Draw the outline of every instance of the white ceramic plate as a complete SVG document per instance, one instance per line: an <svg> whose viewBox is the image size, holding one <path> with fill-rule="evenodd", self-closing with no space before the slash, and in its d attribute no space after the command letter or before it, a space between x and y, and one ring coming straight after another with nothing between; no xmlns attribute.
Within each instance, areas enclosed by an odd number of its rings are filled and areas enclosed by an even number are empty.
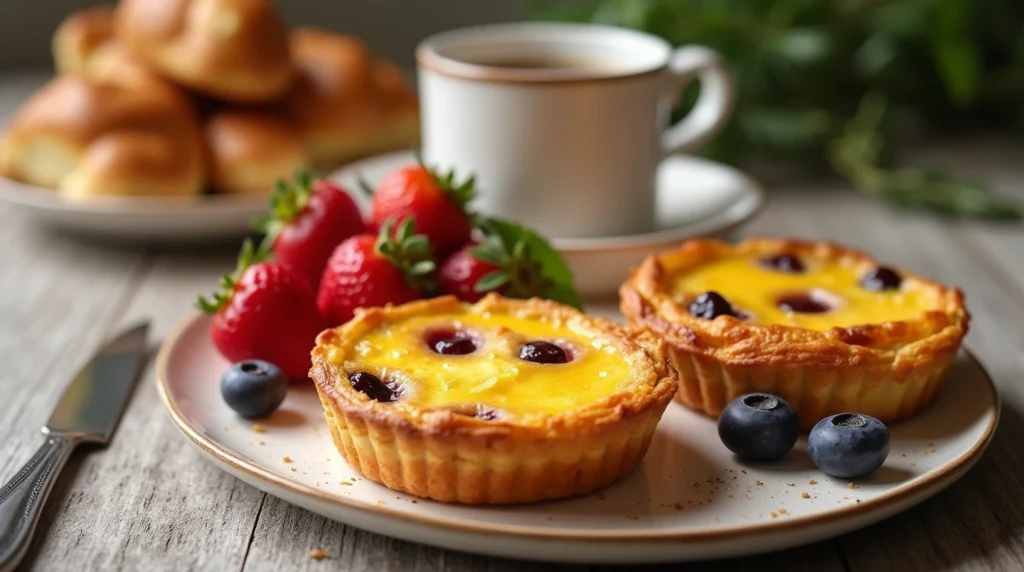
<svg viewBox="0 0 1024 572"><path fill-rule="evenodd" d="M676 403L670 404L642 465L627 478L599 493L570 500L509 507L479 507L447 505L398 493L360 477L335 451L315 391L310 384L293 388L277 413L259 422L266 431L254 432L254 423L239 418L220 400L218 378L227 365L208 340L209 319L197 313L190 315L164 344L157 365L159 389L175 425L216 465L261 490L332 519L385 535L446 548L514 558L591 563L641 563L716 558L771 551L831 537L884 519L928 498L948 486L974 465L989 443L999 416L998 396L987 374L971 356L962 354L933 405L912 420L892 428L892 449L886 464L870 478L855 483L829 478L814 468L801 441L783 462L776 464L749 464L738 461L719 443L715 422Z"/></svg>
<svg viewBox="0 0 1024 572"><path fill-rule="evenodd" d="M5 202L20 210L23 214L47 226L97 238L123 240L134 242L190 242L217 239L239 238L251 232L252 220L267 210L267 196L261 196L131 197L101 197L88 201L78 202L66 200L53 190L29 185L0 177L0 201Z"/></svg>
<svg viewBox="0 0 1024 572"><path fill-rule="evenodd" d="M754 217L763 206L764 197L759 185L746 175L726 165L695 157L678 155L667 158L661 165L658 172L657 227L648 234L588 239L552 239L553 244L565 257L575 274L577 289L585 296L598 296L614 293L626 278L629 268L639 265L645 256L655 251L668 249L693 236L724 236ZM416 163L412 152L404 151L380 155L349 164L331 176L354 192L357 188L358 174L373 185L395 167Z"/></svg>

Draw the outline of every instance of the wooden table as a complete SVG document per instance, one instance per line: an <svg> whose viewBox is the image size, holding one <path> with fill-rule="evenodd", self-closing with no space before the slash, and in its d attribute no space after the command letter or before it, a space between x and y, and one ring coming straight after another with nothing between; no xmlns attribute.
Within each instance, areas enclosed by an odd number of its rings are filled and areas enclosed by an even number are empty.
<svg viewBox="0 0 1024 572"><path fill-rule="evenodd" d="M664 570L807 570L811 571L1024 570L1024 250L1024 225L999 225L941 220L930 215L898 214L838 183L816 182L771 189L768 209L743 232L833 239L867 249L887 261L964 288L974 318L967 342L996 380L1004 400L1002 420L989 452L966 477L930 501L874 526L833 540L769 555L711 563L665 566ZM150 364L110 448L75 456L54 492L24 568L35 570L353 570L377 572L601 569L516 562L420 546L372 534L332 522L260 492L203 461L163 413ZM8 480L42 441L38 431L69 378L102 340L134 319L152 319L157 341L167 334L189 308L198 293L211 290L217 276L231 269L237 246L180 249L92 244L36 228L6 206L0 206L0 482ZM1024 198L1024 152L1007 143L982 140L924 151L918 158L991 180L1001 191ZM0 82L0 115L6 115L39 79L34 77ZM306 553L315 547L327 550L329 560L311 560Z"/></svg>

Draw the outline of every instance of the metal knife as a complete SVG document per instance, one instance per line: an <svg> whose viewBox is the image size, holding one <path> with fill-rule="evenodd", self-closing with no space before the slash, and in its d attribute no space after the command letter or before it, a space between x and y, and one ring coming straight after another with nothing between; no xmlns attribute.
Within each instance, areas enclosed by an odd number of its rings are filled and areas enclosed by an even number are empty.
<svg viewBox="0 0 1024 572"><path fill-rule="evenodd" d="M149 324L141 323L126 331L105 345L81 370L68 386L43 430L46 440L36 453L14 477L0 489L0 572L9 572L20 562L28 547L45 502L60 471L77 445L86 443L106 445L110 440L134 387L147 351L146 342Z"/></svg>

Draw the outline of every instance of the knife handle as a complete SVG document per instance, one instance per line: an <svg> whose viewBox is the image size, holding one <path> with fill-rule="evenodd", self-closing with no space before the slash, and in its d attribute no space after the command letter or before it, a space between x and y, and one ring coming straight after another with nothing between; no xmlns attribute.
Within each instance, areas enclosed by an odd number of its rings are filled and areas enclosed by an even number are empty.
<svg viewBox="0 0 1024 572"><path fill-rule="evenodd" d="M5 572L15 569L27 550L44 504L59 473L68 459L77 442L73 439L59 435L48 435L45 442L36 453L14 477L0 489L0 572Z"/></svg>

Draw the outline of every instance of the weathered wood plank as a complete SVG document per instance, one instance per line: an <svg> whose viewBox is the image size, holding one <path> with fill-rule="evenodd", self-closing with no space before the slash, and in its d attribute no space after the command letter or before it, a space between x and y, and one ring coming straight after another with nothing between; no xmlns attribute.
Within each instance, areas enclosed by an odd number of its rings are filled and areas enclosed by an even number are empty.
<svg viewBox="0 0 1024 572"><path fill-rule="evenodd" d="M79 472L61 483L47 516L45 535L34 544L32 570L240 570L247 544L263 494L206 463L167 419L155 388L154 363L150 363L110 449L79 458ZM118 301L122 313L113 329L97 324L96 331L113 330L143 317L152 320L154 346L164 338L190 306L197 292L210 287L213 278L231 265L233 253L214 256L175 254L158 255L148 269L135 295Z"/></svg>

